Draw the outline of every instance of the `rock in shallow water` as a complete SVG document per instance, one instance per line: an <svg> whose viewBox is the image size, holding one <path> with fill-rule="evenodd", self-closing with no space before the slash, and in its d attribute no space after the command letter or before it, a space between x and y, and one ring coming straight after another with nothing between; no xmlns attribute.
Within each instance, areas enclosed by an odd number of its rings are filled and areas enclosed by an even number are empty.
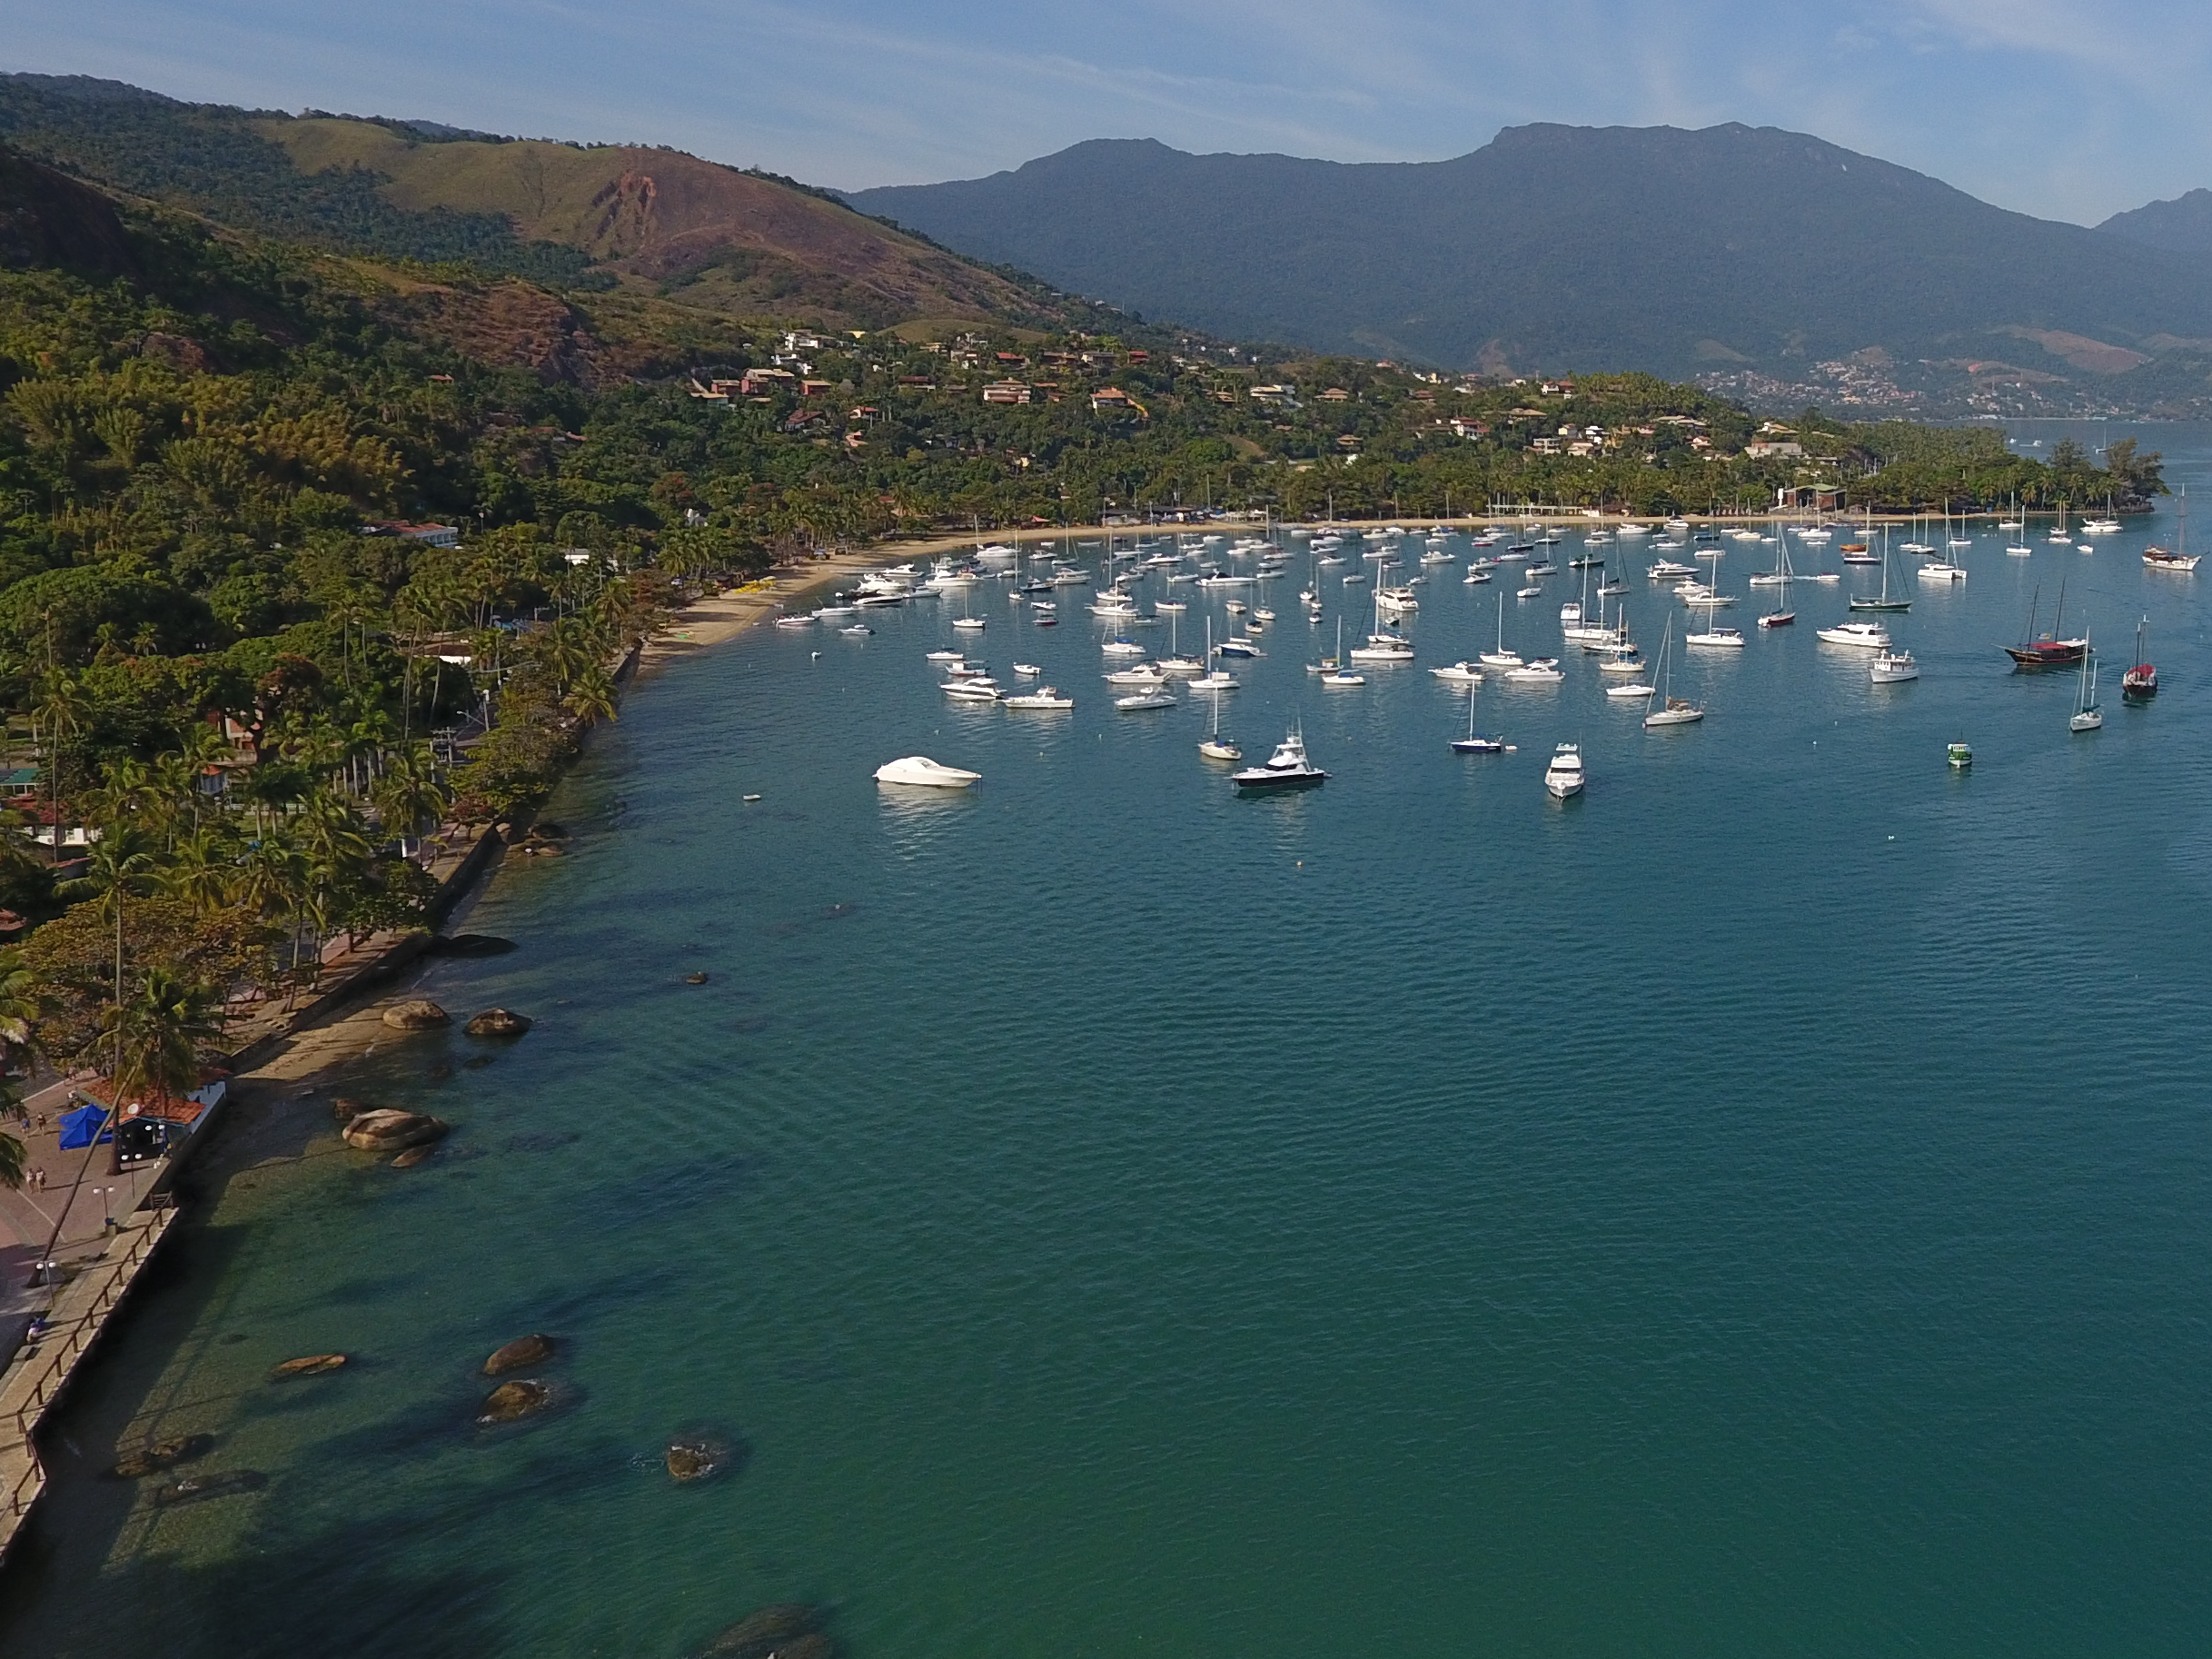
<svg viewBox="0 0 2212 1659"><path fill-rule="evenodd" d="M501 1385L486 1396L477 1422L487 1425L512 1422L533 1416L546 1409L552 1400L552 1390L545 1382L534 1379L520 1379Z"/></svg>
<svg viewBox="0 0 2212 1659"><path fill-rule="evenodd" d="M164 1440L120 1456L111 1471L113 1476L123 1479L139 1479L204 1455L214 1446L213 1435L202 1434Z"/></svg>
<svg viewBox="0 0 2212 1659"><path fill-rule="evenodd" d="M534 1022L530 1018L505 1008L497 1007L486 1009L471 1018L464 1028L468 1036L481 1038L518 1038L531 1030Z"/></svg>
<svg viewBox="0 0 2212 1659"><path fill-rule="evenodd" d="M340 1369L348 1362L345 1354L334 1353L298 1357L285 1361L273 1367L271 1376L273 1381L326 1374Z"/></svg>
<svg viewBox="0 0 2212 1659"><path fill-rule="evenodd" d="M415 1146L402 1152L392 1160L392 1167L400 1169L411 1168L422 1162L432 1155L433 1147L428 1144Z"/></svg>
<svg viewBox="0 0 2212 1659"><path fill-rule="evenodd" d="M397 1003L384 1010L381 1020L388 1027L403 1030L416 1030L438 1028L450 1024L450 1017L439 1005L426 999L411 999Z"/></svg>
<svg viewBox="0 0 2212 1659"><path fill-rule="evenodd" d="M268 1484L268 1476L257 1471L238 1470L184 1477L156 1489L153 1495L155 1504L164 1505L174 1505L259 1490Z"/></svg>
<svg viewBox="0 0 2212 1659"><path fill-rule="evenodd" d="M450 1126L433 1117L391 1108L380 1108L361 1114L349 1122L342 1135L348 1145L361 1150L392 1151L430 1144L444 1137L450 1131Z"/></svg>
<svg viewBox="0 0 2212 1659"><path fill-rule="evenodd" d="M702 1659L765 1659L772 1653L795 1651L788 1645L803 1640L820 1644L810 1651L809 1659L823 1659L829 1650L827 1639L818 1636L818 1616L815 1609L800 1604L779 1604L761 1608L722 1632L702 1652Z"/></svg>
<svg viewBox="0 0 2212 1659"><path fill-rule="evenodd" d="M493 1352L483 1364L482 1374L491 1376L540 1364L551 1357L555 1350L555 1339L543 1334L531 1334L512 1340Z"/></svg>
<svg viewBox="0 0 2212 1659"><path fill-rule="evenodd" d="M514 941L501 937L477 934L463 934L433 939L430 949L431 954L459 958L481 958L509 953L517 948Z"/></svg>
<svg viewBox="0 0 2212 1659"><path fill-rule="evenodd" d="M700 1480L717 1472L728 1459L729 1448L714 1441L703 1439L687 1439L671 1442L665 1454L666 1466L672 1478L680 1484Z"/></svg>

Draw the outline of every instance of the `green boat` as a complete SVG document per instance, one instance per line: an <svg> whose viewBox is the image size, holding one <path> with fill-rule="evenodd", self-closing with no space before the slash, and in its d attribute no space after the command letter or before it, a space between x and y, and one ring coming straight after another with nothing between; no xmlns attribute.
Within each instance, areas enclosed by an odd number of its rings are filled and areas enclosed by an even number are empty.
<svg viewBox="0 0 2212 1659"><path fill-rule="evenodd" d="M1955 770L1965 770L1970 768L1973 762L1973 756L1970 745L1962 741L1954 741L1948 745L1949 764Z"/></svg>

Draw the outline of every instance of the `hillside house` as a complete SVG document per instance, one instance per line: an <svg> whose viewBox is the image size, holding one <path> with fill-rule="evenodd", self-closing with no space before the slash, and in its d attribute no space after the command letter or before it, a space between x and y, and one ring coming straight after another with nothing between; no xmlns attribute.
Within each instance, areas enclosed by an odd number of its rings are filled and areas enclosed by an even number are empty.
<svg viewBox="0 0 2212 1659"><path fill-rule="evenodd" d="M1260 384L1249 388L1248 395L1253 401L1267 405L1294 408L1298 406L1294 387L1283 384Z"/></svg>
<svg viewBox="0 0 2212 1659"><path fill-rule="evenodd" d="M1346 389L1340 387L1330 387L1319 395L1319 401L1338 403L1349 402L1352 395Z"/></svg>
<svg viewBox="0 0 2212 1659"><path fill-rule="evenodd" d="M1133 412L1148 420L1148 412L1125 391L1117 387L1109 386L1102 388L1091 394L1091 407L1094 412L1102 413Z"/></svg>
<svg viewBox="0 0 2212 1659"><path fill-rule="evenodd" d="M794 389L799 377L788 370L775 367L765 367L747 371L739 382L739 394L747 396L767 395Z"/></svg>
<svg viewBox="0 0 2212 1659"><path fill-rule="evenodd" d="M361 534L372 537L394 537L439 547L453 547L458 546L460 532L457 527L433 523L418 523L398 521L380 521L363 526Z"/></svg>
<svg viewBox="0 0 2212 1659"><path fill-rule="evenodd" d="M1742 452L1748 459L1801 458L1805 452L1802 444L1794 438L1779 439L1761 437L1747 442Z"/></svg>
<svg viewBox="0 0 2212 1659"><path fill-rule="evenodd" d="M1033 401L1033 390L1027 383L1012 381L1002 381L985 385L980 395L985 404L1008 405L1027 405Z"/></svg>

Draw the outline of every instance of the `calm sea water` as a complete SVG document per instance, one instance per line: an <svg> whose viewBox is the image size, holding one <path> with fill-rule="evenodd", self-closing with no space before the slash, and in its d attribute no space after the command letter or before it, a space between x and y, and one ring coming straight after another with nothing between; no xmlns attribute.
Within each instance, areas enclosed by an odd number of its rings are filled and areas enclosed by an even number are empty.
<svg viewBox="0 0 2212 1659"><path fill-rule="evenodd" d="M0 1594L0 1649L16 1655L684 1654L761 1603L816 1601L857 1659L1047 1654L2197 1654L2212 1628L2212 1147L2202 1080L2212 580L2147 572L2142 525L2080 554L2035 529L2028 560L1979 530L1962 589L1920 584L1893 631L1924 663L1918 683L1876 690L1860 657L1815 641L1852 587L1798 590L1799 626L1677 663L1703 725L1647 735L1575 652L1561 688L1477 691L1478 720L1519 752L1456 758L1465 702L1424 671L1488 644L1497 589L1432 580L1415 627L1422 663L1327 693L1303 669L1334 636L1295 621L1294 580L1224 725L1256 752L1298 719L1329 785L1294 799L1242 800L1195 755L1204 707L1116 716L1088 617L1037 631L986 585L986 661L1036 661L1079 705L1061 718L945 706L923 651L954 641L943 603L878 616L870 640L761 633L648 681L557 802L574 855L504 872L469 925L521 940L512 957L438 969L428 992L459 1011L504 1002L541 1023L505 1050L443 1036L394 1041L361 1068L357 1089L452 1119L449 1151L406 1174L329 1153L231 1174L59 1426L64 1476ZM90 1474L129 1424L220 1436L205 1467L263 1471L264 1490L168 1512ZM2016 677L1998 649L2065 599L2111 652L2101 733L2069 736L2070 676ZM530 1329L559 1334L564 1409L518 1432L471 1431L482 1356ZM916 751L983 772L969 796L879 792L871 769ZM687 1430L742 1443L741 1471L679 1490L658 1454ZM1510 645L1555 650L1566 571L1506 614ZM2145 612L2166 689L2150 708L2121 708L2116 682ZM1556 740L1585 744L1591 788L1562 808L1538 780ZM1630 620L1652 652L1671 607L1640 577L1650 543L1630 547ZM1748 631L1771 551L1732 544L1722 572ZM359 1357L338 1377L273 1388L273 1361L332 1348ZM2153 428L2178 482L2212 474L2206 432Z"/></svg>

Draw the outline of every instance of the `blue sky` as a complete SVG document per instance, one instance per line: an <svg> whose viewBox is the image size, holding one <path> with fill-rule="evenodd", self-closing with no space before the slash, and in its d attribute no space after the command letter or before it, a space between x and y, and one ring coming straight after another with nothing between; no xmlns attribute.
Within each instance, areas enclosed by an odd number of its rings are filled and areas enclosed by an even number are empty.
<svg viewBox="0 0 2212 1659"><path fill-rule="evenodd" d="M1832 4L1622 0L977 0L904 5L883 0L441 0L339 5L328 0L6 0L0 60L7 68L107 75L195 99L421 117L531 135L664 144L845 188L979 175L1092 136L1150 136L1194 151L1274 151L1351 161L1440 159L1480 146L1502 126L1528 121L1700 126L1730 120L1797 129L1929 173L2005 207L2081 222L2212 182L2212 5L2153 0L1837 0Z"/></svg>

